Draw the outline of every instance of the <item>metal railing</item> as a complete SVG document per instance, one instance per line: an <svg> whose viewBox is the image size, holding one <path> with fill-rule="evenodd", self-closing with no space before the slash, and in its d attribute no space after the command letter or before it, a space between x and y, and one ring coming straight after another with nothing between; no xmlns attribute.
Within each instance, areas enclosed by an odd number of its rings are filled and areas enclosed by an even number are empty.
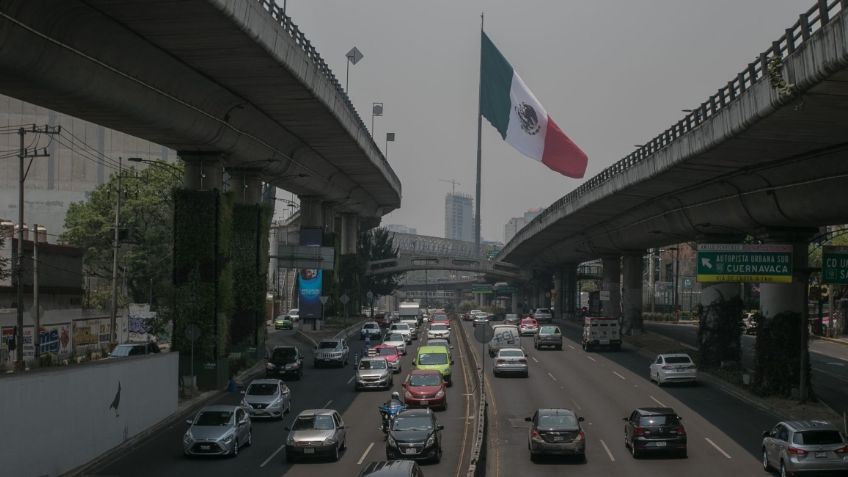
<svg viewBox="0 0 848 477"><path fill-rule="evenodd" d="M771 58L782 59L791 54L811 38L814 33L820 30L838 14L848 9L848 0L817 0L814 6L800 15L798 20L776 41L723 87L679 121L627 156L608 167L555 202L530 222L506 245L505 249L516 240L523 240L521 231L528 230L531 225L544 222L553 211L571 202L575 201L588 192L597 188L642 162L681 137L715 116L755 84L768 75L768 63Z"/></svg>
<svg viewBox="0 0 848 477"><path fill-rule="evenodd" d="M294 41L308 57L318 70L333 86L338 94L350 111L361 129L369 131L350 99L333 72L310 41L292 20L274 0L257 0L260 4ZM399 183L399 180L369 133L369 138L373 149L377 152L380 159L386 167L394 180Z"/></svg>

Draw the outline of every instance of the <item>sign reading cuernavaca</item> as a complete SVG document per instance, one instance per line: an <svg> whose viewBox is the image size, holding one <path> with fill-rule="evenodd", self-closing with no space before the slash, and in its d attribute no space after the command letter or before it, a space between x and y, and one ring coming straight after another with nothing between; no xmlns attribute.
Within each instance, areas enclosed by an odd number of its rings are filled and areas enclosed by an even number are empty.
<svg viewBox="0 0 848 477"><path fill-rule="evenodd" d="M848 284L848 246L824 246L822 252L822 278L824 283L833 284Z"/></svg>
<svg viewBox="0 0 848 477"><path fill-rule="evenodd" d="M792 246L783 244L700 244L698 248L697 261L697 282L743 282L772 283L792 283Z"/></svg>

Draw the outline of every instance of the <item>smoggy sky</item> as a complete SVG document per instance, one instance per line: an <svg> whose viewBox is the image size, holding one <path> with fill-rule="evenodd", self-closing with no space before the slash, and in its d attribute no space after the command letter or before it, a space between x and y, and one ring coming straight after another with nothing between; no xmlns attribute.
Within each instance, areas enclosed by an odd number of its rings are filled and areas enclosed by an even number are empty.
<svg viewBox="0 0 848 477"><path fill-rule="evenodd" d="M444 196L452 187L439 179L460 181L456 191L474 195L475 186L477 107L481 12L485 12L485 30L562 129L590 156L586 177L580 180L564 177L513 150L484 119L483 144L482 237L487 240L503 240L503 228L508 219L534 207L547 206L683 117L681 110L696 107L771 45L814 0L427 0L287 0L287 10L344 84L346 52L356 45L365 58L350 70L350 97L366 124L371 125L371 102L384 102L384 116L376 119L376 139L382 149L387 131L397 133L396 142L389 144L388 160L403 184L402 207L383 218L383 223L398 223L417 228L419 234L444 236Z"/></svg>

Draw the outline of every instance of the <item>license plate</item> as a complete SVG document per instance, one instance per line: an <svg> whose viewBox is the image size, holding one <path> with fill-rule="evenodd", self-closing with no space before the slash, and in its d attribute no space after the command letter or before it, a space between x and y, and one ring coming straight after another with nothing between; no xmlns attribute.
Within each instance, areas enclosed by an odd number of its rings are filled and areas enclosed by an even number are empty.
<svg viewBox="0 0 848 477"><path fill-rule="evenodd" d="M828 457L827 452L816 452L815 455L816 458L826 458Z"/></svg>
<svg viewBox="0 0 848 477"><path fill-rule="evenodd" d="M656 447L664 447L666 446L666 442L665 442L659 441L661 442L655 442L652 444Z"/></svg>
<svg viewBox="0 0 848 477"><path fill-rule="evenodd" d="M416 454L416 450L413 448L407 448L409 449L404 449L404 454L411 455L412 455Z"/></svg>
<svg viewBox="0 0 848 477"><path fill-rule="evenodd" d="M313 454L315 453L315 449L313 448L305 448L303 452L305 453L303 454Z"/></svg>
<svg viewBox="0 0 848 477"><path fill-rule="evenodd" d="M609 340L607 339L603 339L599 341L601 345L605 345L609 344Z"/></svg>
<svg viewBox="0 0 848 477"><path fill-rule="evenodd" d="M422 404L420 405L428 405L429 403L429 401L427 400L423 400L419 402Z"/></svg>
<svg viewBox="0 0 848 477"><path fill-rule="evenodd" d="M554 436L553 439L554 442L560 442L564 441L564 438L560 436Z"/></svg>
<svg viewBox="0 0 848 477"><path fill-rule="evenodd" d="M211 448L211 446L209 445L201 445L200 448L202 450L210 450Z"/></svg>

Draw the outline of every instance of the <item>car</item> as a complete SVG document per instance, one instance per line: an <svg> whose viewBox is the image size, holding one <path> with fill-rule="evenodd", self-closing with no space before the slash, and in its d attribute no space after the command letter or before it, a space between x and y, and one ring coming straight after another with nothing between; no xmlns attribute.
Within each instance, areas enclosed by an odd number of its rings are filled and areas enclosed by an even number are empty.
<svg viewBox="0 0 848 477"><path fill-rule="evenodd" d="M553 322L553 315L551 309L547 308L536 308L532 314L532 318L541 323L547 324Z"/></svg>
<svg viewBox="0 0 848 477"><path fill-rule="evenodd" d="M528 317L521 320L519 326L519 332L521 336L534 335L538 332L539 326L539 322L533 318Z"/></svg>
<svg viewBox="0 0 848 477"><path fill-rule="evenodd" d="M406 317L401 317L400 324L404 324L408 325L410 332L410 338L415 341L418 337L417 334L418 328L420 324L418 319L415 317L404 316Z"/></svg>
<svg viewBox="0 0 848 477"><path fill-rule="evenodd" d="M777 469L781 476L805 473L830 472L840 475L848 475L848 441L838 428L827 421L815 420L799 420L778 422L771 430L762 432L762 463L764 470Z"/></svg>
<svg viewBox="0 0 848 477"><path fill-rule="evenodd" d="M488 344L488 352L490 357L494 357L501 348L508 347L515 347L520 346L520 336L518 327L513 325L504 325L500 324L492 327L493 332L492 337Z"/></svg>
<svg viewBox="0 0 848 477"><path fill-rule="evenodd" d="M443 339L427 339L427 346L443 346L448 352L450 359L450 363L454 365L454 361L452 357L452 353L453 347L447 340Z"/></svg>
<svg viewBox="0 0 848 477"><path fill-rule="evenodd" d="M107 358L117 358L149 354L160 353L161 351L157 343L151 342L149 343L126 343L117 345L109 354Z"/></svg>
<svg viewBox="0 0 848 477"><path fill-rule="evenodd" d="M384 338L382 344L389 346L393 346L399 349L402 355L406 355L407 353L406 347L407 343L405 336L403 334L394 332L388 332Z"/></svg>
<svg viewBox="0 0 848 477"><path fill-rule="evenodd" d="M485 313L481 312L480 313L474 314L473 317L473 325L474 327L483 325L484 326L488 324L490 320L489 319L489 315Z"/></svg>
<svg viewBox="0 0 848 477"><path fill-rule="evenodd" d="M530 417L525 418L525 421L532 423L528 432L528 444L531 460L535 460L538 456L547 454L552 455L559 455L576 456L581 460L585 460L586 444L585 434L581 425L584 419L576 415L571 409L539 409Z"/></svg>
<svg viewBox="0 0 848 477"><path fill-rule="evenodd" d="M397 347L385 344L380 344L371 348L375 351L375 355L385 358L393 373L399 373L402 369L402 353Z"/></svg>
<svg viewBox="0 0 848 477"><path fill-rule="evenodd" d="M425 345L418 348L416 359L411 363L419 369L430 369L439 371L446 382L448 387L452 385L452 380L451 357L450 352L442 346L433 346Z"/></svg>
<svg viewBox="0 0 848 477"><path fill-rule="evenodd" d="M299 313L299 309L295 308L290 310L286 313L285 317L289 318L292 322L296 322L300 320Z"/></svg>
<svg viewBox="0 0 848 477"><path fill-rule="evenodd" d="M309 409L301 412L286 429L289 433L285 443L286 459L291 462L302 457L315 457L328 456L334 461L338 461L341 453L346 447L346 428L343 420L337 411L330 409Z"/></svg>
<svg viewBox="0 0 848 477"><path fill-rule="evenodd" d="M382 388L387 389L391 388L393 384L392 371L385 357L362 357L358 363L355 378L355 390L371 388Z"/></svg>
<svg viewBox="0 0 848 477"><path fill-rule="evenodd" d="M686 382L693 383L697 381L697 368L690 356L682 353L677 353L673 354L659 354L649 367L650 381L656 382L660 386L666 383L677 382Z"/></svg>
<svg viewBox="0 0 848 477"><path fill-rule="evenodd" d="M629 417L622 418L625 422L624 431L625 444L635 459L646 453L653 452L675 452L682 457L687 457L687 436L685 428L682 423L682 419L672 408L664 407L647 407L634 410Z"/></svg>
<svg viewBox="0 0 848 477"><path fill-rule="evenodd" d="M538 332L534 336L534 347L538 350L544 347L552 347L558 350L563 350L563 340L562 333L559 327L554 325L546 325L540 327Z"/></svg>
<svg viewBox="0 0 848 477"><path fill-rule="evenodd" d="M462 321L473 321L474 317L474 315L469 312L461 314L461 317Z"/></svg>
<svg viewBox="0 0 848 477"><path fill-rule="evenodd" d="M504 324L515 325L517 326L520 322L519 315L517 314L509 313L511 314L506 314L503 322Z"/></svg>
<svg viewBox="0 0 848 477"><path fill-rule="evenodd" d="M252 418L263 417L283 419L284 414L289 413L291 409L291 391L280 379L257 379L252 381L242 393L243 396L241 405L249 414Z"/></svg>
<svg viewBox="0 0 848 477"><path fill-rule="evenodd" d="M393 421L386 439L386 455L389 460L397 459L412 460L429 460L435 462L440 462L442 456L441 437L442 425L437 424L434 412L430 409L413 409L399 412Z"/></svg>
<svg viewBox="0 0 848 477"><path fill-rule="evenodd" d="M382 337L382 330L379 324L375 321L370 321L363 324L360 330L360 339L363 340L367 337L373 340Z"/></svg>
<svg viewBox="0 0 848 477"><path fill-rule="evenodd" d="M408 408L419 407L425 407L438 408L442 410L447 410L446 386L441 374L436 370L413 369L407 376L403 384L404 392L403 396L404 402Z"/></svg>
<svg viewBox="0 0 848 477"><path fill-rule="evenodd" d="M439 323L444 324L449 326L449 319L447 315L445 314L436 314L431 317L430 322L431 325L437 323Z"/></svg>
<svg viewBox="0 0 848 477"><path fill-rule="evenodd" d="M372 462L366 465L359 474L359 477L425 477L419 466L416 462L407 460L392 460L390 461L382 461Z"/></svg>
<svg viewBox="0 0 848 477"><path fill-rule="evenodd" d="M429 328L427 333L427 337L428 341L431 339L445 339L449 341L451 333L450 327L448 324L440 322L436 322L431 324Z"/></svg>
<svg viewBox="0 0 848 477"><path fill-rule="evenodd" d="M322 339L313 350L313 363L316 368L326 365L346 366L349 361L350 349L346 339Z"/></svg>
<svg viewBox="0 0 848 477"><path fill-rule="evenodd" d="M408 344L412 343L413 330L408 323L393 323L389 329L389 333L399 333L403 335L406 343Z"/></svg>
<svg viewBox="0 0 848 477"><path fill-rule="evenodd" d="M388 328L392 322L390 315L384 314L377 314L374 319L378 324L383 331Z"/></svg>
<svg viewBox="0 0 848 477"><path fill-rule="evenodd" d="M529 377L529 367L527 362L527 358L524 352L521 348L501 348L496 355L493 367L493 372L494 376L499 376L503 374L519 374L525 377Z"/></svg>
<svg viewBox="0 0 848 477"><path fill-rule="evenodd" d="M279 315L273 319L273 323L275 330L289 330L293 329L293 322L289 316L283 315Z"/></svg>
<svg viewBox="0 0 848 477"><path fill-rule="evenodd" d="M756 335L757 331L757 324L756 317L757 313L749 312L742 318L742 330L744 334L749 335Z"/></svg>
<svg viewBox="0 0 848 477"><path fill-rule="evenodd" d="M303 356L298 347L294 346L278 346L273 349L266 362L266 378L293 376L297 379L301 379L303 375Z"/></svg>
<svg viewBox="0 0 848 477"><path fill-rule="evenodd" d="M252 424L247 411L240 406L226 405L212 405L205 407L198 411L194 418L186 421L190 426L183 437L183 444L184 454L188 456L203 455L222 455L237 456L241 447L252 445Z"/></svg>

